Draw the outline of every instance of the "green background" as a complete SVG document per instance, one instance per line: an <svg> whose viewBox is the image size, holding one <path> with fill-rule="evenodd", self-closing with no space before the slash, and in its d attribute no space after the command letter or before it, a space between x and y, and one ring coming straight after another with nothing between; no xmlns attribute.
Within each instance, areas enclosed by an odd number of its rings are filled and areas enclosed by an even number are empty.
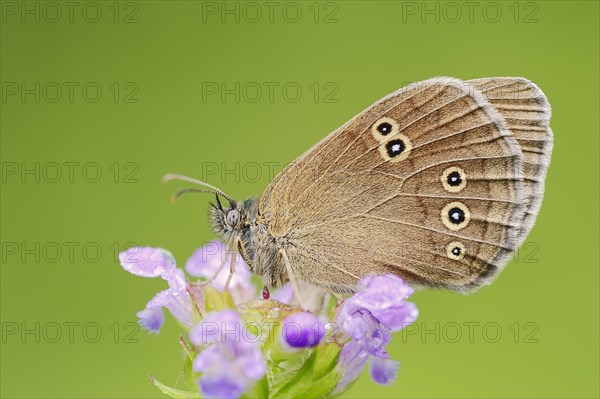
<svg viewBox="0 0 600 399"><path fill-rule="evenodd" d="M271 179L268 162L278 171L328 133L376 100L410 82L444 74L464 79L492 76L525 76L540 85L552 103L555 146L543 207L526 245L494 285L470 296L427 290L413 295L421 313L415 329L396 336L389 351L403 366L393 386L377 386L366 373L346 397L599 397L598 303L599 7L596 1L476 2L471 17L462 1L451 6L436 2L355 1L320 3L316 23L314 2L277 3L271 23L262 2L263 17L252 23L255 10L229 1L227 7L240 10L240 19L203 14L203 7L223 7L222 2L158 1L77 3L71 22L66 9L55 23L55 10L41 2L2 2L2 7L1 48L1 153L3 172L1 203L1 316L3 330L1 352L1 396L8 398L144 398L161 396L148 380L148 372L174 386L182 368L177 325L170 316L159 336L134 329L135 314L165 283L126 274L115 261L115 252L130 242L169 248L182 266L195 249L213 237L206 218L208 197L187 197L174 207L168 197L178 184L162 185L159 178L170 171L206 178L235 197L258 196ZM240 98L205 94L212 81L233 88L240 82ZM21 13L23 7L39 7L40 17ZM276 85L271 102L265 81ZM299 21L292 22L297 5L303 11ZM66 323L76 323L72 340ZM56 85L63 86L62 96L56 100ZM264 89L257 100L254 82ZM67 164L76 162L71 180ZM57 324L63 335L54 343ZM103 90L96 103L94 86ZM55 180L56 164L61 165L61 175ZM294 87L303 89L296 102ZM93 23L97 7L103 14ZM68 84L75 88L70 100ZM23 88L34 92L20 96Z"/></svg>

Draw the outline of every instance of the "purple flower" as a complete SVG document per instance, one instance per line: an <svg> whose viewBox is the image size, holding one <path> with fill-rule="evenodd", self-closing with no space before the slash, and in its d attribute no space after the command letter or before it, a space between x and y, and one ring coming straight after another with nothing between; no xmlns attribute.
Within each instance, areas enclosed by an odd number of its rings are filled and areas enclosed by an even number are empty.
<svg viewBox="0 0 600 399"><path fill-rule="evenodd" d="M187 291L187 283L183 271L175 267L175 260L170 252L159 248L147 247L133 247L119 254L119 259L122 266L126 271L138 276L150 278L160 277L168 282L169 289L160 292L148 302L144 310L137 313L140 325L145 329L154 333L158 333L164 321L163 307L165 307L186 327L192 327L192 314L191 301Z"/></svg>
<svg viewBox="0 0 600 399"><path fill-rule="evenodd" d="M405 300L415 291L397 275L387 274L378 276L371 275L367 276L360 280L357 286L358 291L349 301L349 307L355 309L366 309L385 326L392 331L398 331L415 321L418 315L418 310L414 304Z"/></svg>
<svg viewBox="0 0 600 399"><path fill-rule="evenodd" d="M207 279L212 279L211 284L216 290L223 291L230 272L231 254L226 249L226 245L216 239L195 251L187 262L185 268L189 275L196 277L203 277ZM251 274L248 267L240 255L237 253L235 263L235 272L230 282L229 290L236 304L246 302L256 298L257 294L256 287L251 281Z"/></svg>
<svg viewBox="0 0 600 399"><path fill-rule="evenodd" d="M343 346L339 356L338 363L341 367L343 371L342 375L335 389L334 394L340 393L344 391L348 385L359 377L365 365L369 359L369 353L363 349L358 341L350 341Z"/></svg>
<svg viewBox="0 0 600 399"><path fill-rule="evenodd" d="M257 381L261 379L266 373L266 363L262 355L258 338L249 332L239 314L233 310L229 309L210 313L190 332L190 340L196 345L201 346L210 345L194 359L193 370L202 373L199 382L200 388L204 396L218 398L238 398Z"/></svg>
<svg viewBox="0 0 600 399"><path fill-rule="evenodd" d="M271 299L274 299L282 303L289 305L291 304L294 298L294 293L290 283L288 283L283 286L277 290L271 295Z"/></svg>
<svg viewBox="0 0 600 399"><path fill-rule="evenodd" d="M371 376L374 381L380 384L387 384L393 381L396 375L397 371L399 367L399 363L385 358L379 357L374 357L372 361L371 368Z"/></svg>
<svg viewBox="0 0 600 399"><path fill-rule="evenodd" d="M340 354L339 363L344 372L335 392L342 392L348 384L359 376L367 361L371 358L371 374L373 379L380 384L386 384L392 381L399 366L397 362L390 360L386 348L391 339L391 332L398 331L416 320L418 313L416 306L412 303L404 301L413 293L413 289L400 278L394 275L387 274L378 276L368 276L360 280L357 286L358 292L344 302L336 314L336 320L341 330L353 340L345 344Z"/></svg>
<svg viewBox="0 0 600 399"><path fill-rule="evenodd" d="M162 307L158 307L148 308L149 307L136 313L136 315L139 319L138 323L142 326L142 328L151 332L158 333L164 321L164 315Z"/></svg>
<svg viewBox="0 0 600 399"><path fill-rule="evenodd" d="M283 341L292 348L300 348L313 347L319 344L326 334L325 324L312 314L308 312L298 312L300 313L295 313L285 319L283 323L282 334Z"/></svg>

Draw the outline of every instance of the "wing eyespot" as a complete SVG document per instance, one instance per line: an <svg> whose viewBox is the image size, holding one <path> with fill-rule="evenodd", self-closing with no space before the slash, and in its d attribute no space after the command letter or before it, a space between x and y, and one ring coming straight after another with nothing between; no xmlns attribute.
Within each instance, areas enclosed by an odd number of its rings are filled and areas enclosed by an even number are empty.
<svg viewBox="0 0 600 399"><path fill-rule="evenodd" d="M399 132L399 126L397 122L393 119L388 117L382 117L373 124L371 128L371 132L373 136L377 141L382 142L386 140L387 138L396 134Z"/></svg>
<svg viewBox="0 0 600 399"><path fill-rule="evenodd" d="M466 187L467 183L467 178L466 174L462 168L456 167L451 167L444 170L440 178L444 189L449 192L454 193L462 191Z"/></svg>
<svg viewBox="0 0 600 399"><path fill-rule="evenodd" d="M379 148L380 149L380 153L384 160L391 162L398 162L406 159L409 155L412 149L412 144L409 138L402 134L397 134L384 142L382 142Z"/></svg>
<svg viewBox="0 0 600 399"><path fill-rule="evenodd" d="M459 260L463 258L466 250L464 245L460 242L456 241L449 243L446 248L447 257L450 259L455 260Z"/></svg>
<svg viewBox="0 0 600 399"><path fill-rule="evenodd" d="M457 231L462 229L468 225L470 221L470 212L467 206L461 202L451 202L444 207L441 212L441 216L443 224L448 228L453 231Z"/></svg>

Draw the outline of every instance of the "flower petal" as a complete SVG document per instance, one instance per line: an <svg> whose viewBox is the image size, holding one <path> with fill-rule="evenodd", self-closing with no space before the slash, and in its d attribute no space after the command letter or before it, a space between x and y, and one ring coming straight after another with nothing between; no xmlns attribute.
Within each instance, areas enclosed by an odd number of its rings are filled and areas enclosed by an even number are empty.
<svg viewBox="0 0 600 399"><path fill-rule="evenodd" d="M346 370L334 392L342 392L353 379L357 378L365 363L369 358L373 358L371 373L374 380L379 383L384 384L392 381L398 368L398 363L391 361L386 351L386 347L391 339L391 331L397 331L416 320L419 312L414 304L405 300L414 290L400 278L394 275L388 275L368 276L361 279L357 285L358 291L341 305L336 314L335 319L342 331L353 339L342 348L339 363Z"/></svg>
<svg viewBox="0 0 600 399"><path fill-rule="evenodd" d="M214 240L195 251L186 264L186 271L191 275L197 277L204 277L208 279L213 279L210 284L217 290L223 291L230 272L231 254L227 253L225 245L218 240ZM244 287L251 287L255 293L255 287L251 282L251 274L248 267L240 255L236 253L235 268L235 272L232 277L229 288Z"/></svg>
<svg viewBox="0 0 600 399"><path fill-rule="evenodd" d="M170 299L171 294L170 289L169 289L158 292L148 303L147 302L146 309L153 309L160 308L167 305L170 302L171 298Z"/></svg>
<svg viewBox="0 0 600 399"><path fill-rule="evenodd" d="M390 274L376 276L372 275L367 276L360 280L357 286L359 291L346 301L345 305L350 313L360 309L366 309L385 326L393 331L397 331L405 327L415 321L418 315L418 311L415 305L406 301L406 298L413 293L413 289L399 277Z"/></svg>
<svg viewBox="0 0 600 399"><path fill-rule="evenodd" d="M282 329L283 341L288 345L294 348L300 348L313 347L319 344L325 335L326 332L324 323L309 312L299 312L287 317L284 321Z"/></svg>
<svg viewBox="0 0 600 399"><path fill-rule="evenodd" d="M343 373L333 393L335 394L343 392L348 386L352 382L358 378L363 370L369 358L369 354L355 341L350 341L344 345L340 353L338 363L341 368Z"/></svg>
<svg viewBox="0 0 600 399"><path fill-rule="evenodd" d="M165 306L170 312L181 324L187 328L191 328L193 326L192 319L193 319L191 298L187 292L169 290L170 300Z"/></svg>
<svg viewBox="0 0 600 399"><path fill-rule="evenodd" d="M235 311L231 309L227 309L222 311L208 313L202 321L198 325L194 327L190 333L190 340L196 345L205 345L211 343L224 343L228 338L239 343L247 341L240 339L243 326L243 322L239 314Z"/></svg>
<svg viewBox="0 0 600 399"><path fill-rule="evenodd" d="M190 334L190 340L197 345L211 344L195 357L193 366L194 370L203 374L199 381L202 392L208 397L238 397L253 383L263 377L266 372L266 364L258 342L243 329L243 321L238 313L231 309L208 313L202 322L195 327Z"/></svg>
<svg viewBox="0 0 600 399"><path fill-rule="evenodd" d="M228 360L219 349L217 346L210 346L198 354L194 360L193 365L193 370L197 372L204 373L208 373L212 371L216 371L223 366L228 362Z"/></svg>
<svg viewBox="0 0 600 399"><path fill-rule="evenodd" d="M258 345L253 345L253 347L247 351L244 355L237 358L237 365L243 373L248 380L256 381L262 378L265 374L267 370L265 361L262 353L260 350Z"/></svg>
<svg viewBox="0 0 600 399"><path fill-rule="evenodd" d="M351 338L356 341L363 341L361 345L370 353L375 354L381 348L389 343L391 336L388 328L381 324L379 320L373 316L369 310L362 308L354 308L350 302L346 302L342 306L336 316L336 320L342 331Z"/></svg>
<svg viewBox="0 0 600 399"><path fill-rule="evenodd" d="M170 288L175 291L181 292L185 292L187 289L187 281L184 273L181 269L175 268L168 269L160 276L168 282Z"/></svg>
<svg viewBox="0 0 600 399"><path fill-rule="evenodd" d="M237 399L242 395L246 387L244 380L239 378L233 373L227 371L219 373L211 373L203 374L199 379L199 385L204 396L211 398L230 398Z"/></svg>
<svg viewBox="0 0 600 399"><path fill-rule="evenodd" d="M374 312L374 316L380 320L382 324L394 331L398 331L413 323L417 318L419 313L415 304L411 302L405 302L399 306L392 307L387 309L379 309Z"/></svg>
<svg viewBox="0 0 600 399"><path fill-rule="evenodd" d="M143 329L147 330L151 333L158 333L164 321L164 315L163 311L161 307L155 307L153 308L147 308L141 311L136 314L139 318L138 323L141 325Z"/></svg>
<svg viewBox="0 0 600 399"><path fill-rule="evenodd" d="M166 271L175 267L173 256L169 252L159 248L149 247L133 247L119 254L119 259L122 266L125 270L137 276L153 278L164 275Z"/></svg>
<svg viewBox="0 0 600 399"><path fill-rule="evenodd" d="M188 260L185 267L186 271L192 276L197 277L204 277L208 278L215 274L222 263L225 259L225 245L220 241L214 240L196 250Z"/></svg>
<svg viewBox="0 0 600 399"><path fill-rule="evenodd" d="M391 383L395 379L397 372L399 368L399 363L391 360L379 357L374 357L372 362L370 371L372 379L376 382L380 384L387 384Z"/></svg>
<svg viewBox="0 0 600 399"><path fill-rule="evenodd" d="M271 298L276 300L285 304L291 305L291 303L294 297L294 293L292 287L290 283L287 283L282 287L275 291L271 296Z"/></svg>
<svg viewBox="0 0 600 399"><path fill-rule="evenodd" d="M403 303L414 291L406 282L396 275L388 274L374 276L370 275L365 277L357 283L358 293L352 299L356 304L369 309L382 309L391 307Z"/></svg>
<svg viewBox="0 0 600 399"><path fill-rule="evenodd" d="M146 309L154 309L164 307L166 307L175 318L186 327L191 328L192 326L192 306L191 299L184 286L174 285L169 288L169 289L161 291L154 296L146 305ZM181 270L175 269L176 272L182 272Z"/></svg>

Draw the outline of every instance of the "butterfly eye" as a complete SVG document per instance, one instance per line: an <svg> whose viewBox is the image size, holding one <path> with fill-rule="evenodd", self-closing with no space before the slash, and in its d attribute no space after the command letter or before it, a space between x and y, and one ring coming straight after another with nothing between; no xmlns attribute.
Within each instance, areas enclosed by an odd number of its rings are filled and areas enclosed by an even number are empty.
<svg viewBox="0 0 600 399"><path fill-rule="evenodd" d="M372 126L371 131L373 136L377 141L382 142L390 135L394 135L399 132L399 126L397 122L391 118L384 117L377 120Z"/></svg>
<svg viewBox="0 0 600 399"><path fill-rule="evenodd" d="M455 260L459 260L463 258L465 254L465 247L462 243L458 242L450 242L446 248L448 258Z"/></svg>
<svg viewBox="0 0 600 399"><path fill-rule="evenodd" d="M392 162L398 162L407 158L412 150L412 145L409 139L405 135L401 134L397 134L386 141L380 145L380 153L384 160Z"/></svg>
<svg viewBox="0 0 600 399"><path fill-rule="evenodd" d="M236 227L238 224L240 220L240 216L239 211L238 211L234 209L229 211L226 216L226 220L227 224L231 227Z"/></svg>
<svg viewBox="0 0 600 399"><path fill-rule="evenodd" d="M456 231L466 227L470 220L470 213L466 205L460 202L453 202L443 207L441 214L442 221L446 227L447 227L451 230Z"/></svg>
<svg viewBox="0 0 600 399"><path fill-rule="evenodd" d="M441 177L441 181L443 186L446 191L453 192L458 192L462 190L466 187L467 181L466 174L461 168L457 167L451 167L444 170Z"/></svg>

